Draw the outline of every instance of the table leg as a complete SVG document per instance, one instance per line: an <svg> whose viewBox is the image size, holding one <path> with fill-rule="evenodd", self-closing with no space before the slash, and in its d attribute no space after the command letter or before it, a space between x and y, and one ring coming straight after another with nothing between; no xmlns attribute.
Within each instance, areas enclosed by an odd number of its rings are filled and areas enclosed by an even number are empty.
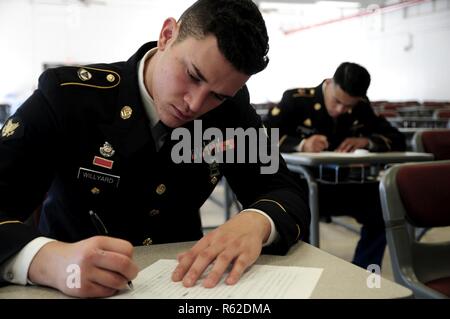
<svg viewBox="0 0 450 319"><path fill-rule="evenodd" d="M317 182L312 173L308 168L302 166L294 165L287 164L289 170L303 175L307 182L309 190L309 203L311 216L310 233L310 244L317 247L320 247L319 228L319 199L318 186Z"/></svg>

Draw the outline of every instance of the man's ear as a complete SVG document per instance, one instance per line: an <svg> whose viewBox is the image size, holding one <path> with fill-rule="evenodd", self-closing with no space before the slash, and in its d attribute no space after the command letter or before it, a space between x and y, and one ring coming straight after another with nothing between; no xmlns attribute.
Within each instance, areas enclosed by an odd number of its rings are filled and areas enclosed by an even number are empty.
<svg viewBox="0 0 450 319"><path fill-rule="evenodd" d="M178 33L178 25L175 19L173 18L167 18L164 22L161 30L158 42L158 47L160 50L164 50L171 41L169 40L174 40L176 37Z"/></svg>

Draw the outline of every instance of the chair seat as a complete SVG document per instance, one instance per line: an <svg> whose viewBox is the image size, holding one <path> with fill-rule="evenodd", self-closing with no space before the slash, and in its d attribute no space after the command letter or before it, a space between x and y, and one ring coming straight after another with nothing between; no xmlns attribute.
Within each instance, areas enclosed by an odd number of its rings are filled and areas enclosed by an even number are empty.
<svg viewBox="0 0 450 319"><path fill-rule="evenodd" d="M440 278L426 283L426 286L439 292L449 297L450 297L450 277L446 277L444 278Z"/></svg>

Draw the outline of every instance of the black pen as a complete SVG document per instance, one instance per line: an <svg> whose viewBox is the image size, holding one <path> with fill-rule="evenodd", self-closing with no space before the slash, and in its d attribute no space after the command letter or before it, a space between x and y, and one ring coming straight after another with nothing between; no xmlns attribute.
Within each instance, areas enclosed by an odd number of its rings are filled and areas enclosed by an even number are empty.
<svg viewBox="0 0 450 319"><path fill-rule="evenodd" d="M91 210L90 209L89 214L91 219L97 231L100 235L108 235L108 232L104 224L96 213ZM128 287L131 289L133 289L133 285L132 281L128 281Z"/></svg>

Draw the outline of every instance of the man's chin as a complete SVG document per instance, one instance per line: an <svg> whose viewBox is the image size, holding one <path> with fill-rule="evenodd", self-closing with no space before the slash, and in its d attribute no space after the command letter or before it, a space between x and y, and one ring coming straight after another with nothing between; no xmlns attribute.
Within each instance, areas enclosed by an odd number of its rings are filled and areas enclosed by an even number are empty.
<svg viewBox="0 0 450 319"><path fill-rule="evenodd" d="M180 127L186 123L187 121L182 120L175 117L174 118L166 119L161 119L163 123L167 126L171 128L175 128Z"/></svg>
<svg viewBox="0 0 450 319"><path fill-rule="evenodd" d="M328 115L332 116L331 117L335 119L336 118L340 115L339 113L333 114L333 113Z"/></svg>

